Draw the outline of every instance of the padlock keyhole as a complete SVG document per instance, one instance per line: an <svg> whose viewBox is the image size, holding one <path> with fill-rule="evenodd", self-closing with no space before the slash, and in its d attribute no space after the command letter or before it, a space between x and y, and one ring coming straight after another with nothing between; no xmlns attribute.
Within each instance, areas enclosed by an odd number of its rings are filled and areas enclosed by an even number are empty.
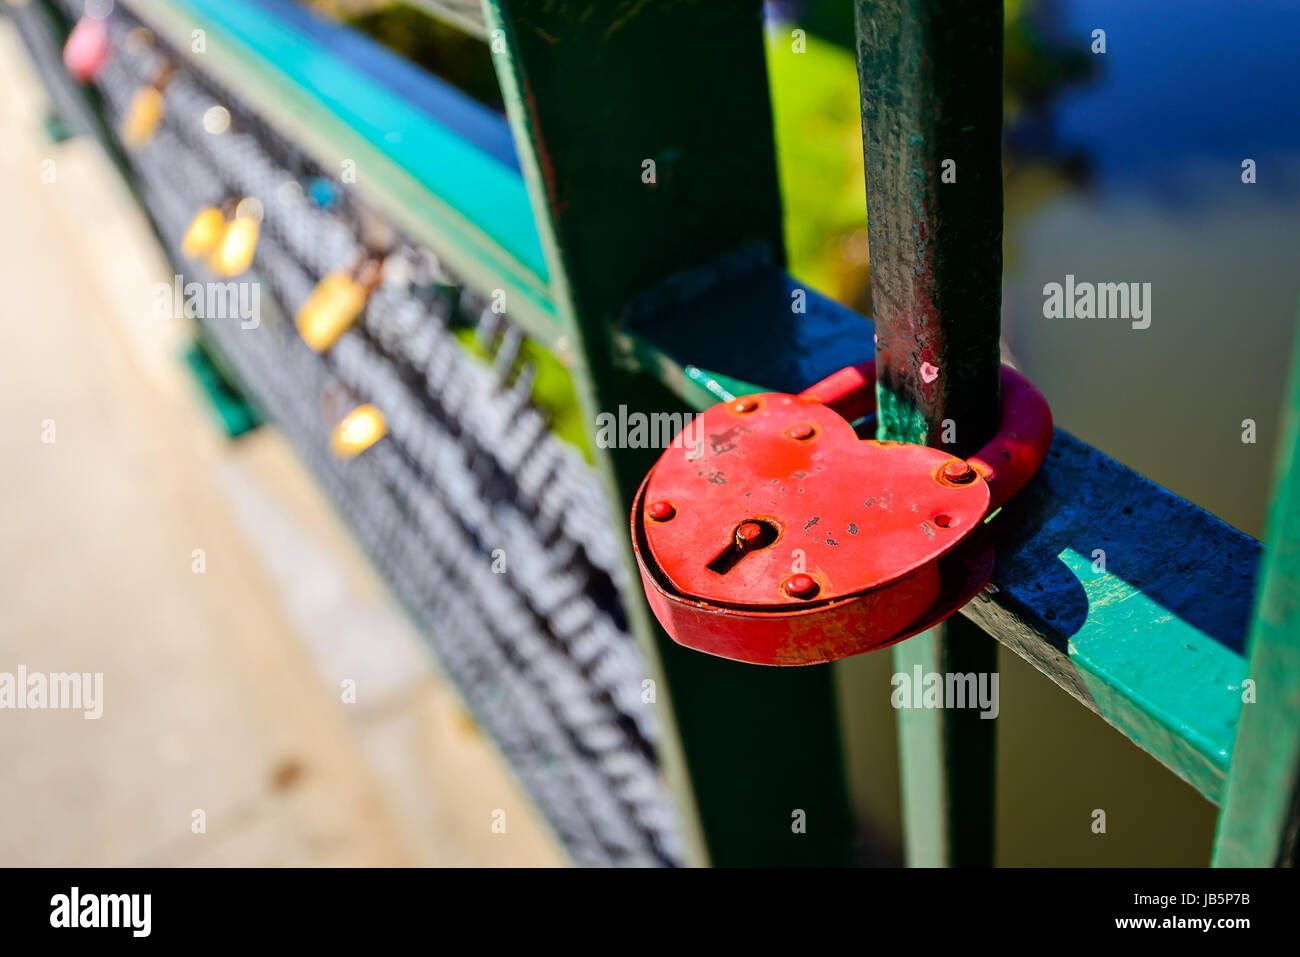
<svg viewBox="0 0 1300 957"><path fill-rule="evenodd" d="M748 554L764 549L776 541L779 535L779 527L773 522L763 519L754 519L740 523L733 531L731 540L727 547L706 566L712 571L719 574L725 574L733 568Z"/></svg>

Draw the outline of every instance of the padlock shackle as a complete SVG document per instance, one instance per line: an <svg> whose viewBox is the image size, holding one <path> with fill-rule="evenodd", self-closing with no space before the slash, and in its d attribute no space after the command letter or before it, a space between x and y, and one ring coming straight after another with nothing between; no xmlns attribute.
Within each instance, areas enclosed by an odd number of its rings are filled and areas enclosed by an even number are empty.
<svg viewBox="0 0 1300 957"><path fill-rule="evenodd" d="M850 422L864 417L875 411L876 405L875 388L876 373L874 360L868 360L855 365L842 368L799 393L800 397L815 398Z"/></svg>
<svg viewBox="0 0 1300 957"><path fill-rule="evenodd" d="M990 490L990 511L997 509L1011 499L1034 475L1045 459L1053 437L1053 422L1050 408L1044 397L1029 381L1004 363L1001 367L1001 414L999 431L985 446L966 460L987 483ZM801 397L816 399L851 422L875 411L875 361L866 361L840 370L799 393Z"/></svg>
<svg viewBox="0 0 1300 957"><path fill-rule="evenodd" d="M988 443L967 461L985 480L990 488L990 511L1001 507L1026 485L1045 460L1054 434L1052 414L1045 398L1026 378L1006 364L1001 366L1001 415L999 431Z"/></svg>

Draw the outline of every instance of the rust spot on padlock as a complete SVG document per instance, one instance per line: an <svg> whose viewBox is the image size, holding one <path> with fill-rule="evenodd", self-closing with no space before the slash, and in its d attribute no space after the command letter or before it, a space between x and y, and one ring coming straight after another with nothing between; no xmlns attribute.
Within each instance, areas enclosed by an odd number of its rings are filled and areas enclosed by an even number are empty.
<svg viewBox="0 0 1300 957"><path fill-rule="evenodd" d="M955 485L964 485L974 480L976 474L973 468L963 460L955 460L946 464L941 471L941 477L948 483Z"/></svg>

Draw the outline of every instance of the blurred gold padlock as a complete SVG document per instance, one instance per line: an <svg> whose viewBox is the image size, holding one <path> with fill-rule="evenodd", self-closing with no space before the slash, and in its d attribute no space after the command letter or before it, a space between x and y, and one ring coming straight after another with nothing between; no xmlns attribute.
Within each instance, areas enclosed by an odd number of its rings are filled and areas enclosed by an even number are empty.
<svg viewBox="0 0 1300 957"><path fill-rule="evenodd" d="M386 435L386 421L381 411L371 404L364 404L353 410L335 427L331 439L331 448L335 455L347 459L355 458Z"/></svg>
<svg viewBox="0 0 1300 957"><path fill-rule="evenodd" d="M137 148L150 140L156 132L163 118L165 107L165 101L161 91L156 85L147 85L138 89L132 99L120 128L120 138L127 148Z"/></svg>
<svg viewBox="0 0 1300 957"><path fill-rule="evenodd" d="M295 323L304 341L314 352L321 353L331 348L338 339L359 317L368 300L369 292L361 282L344 272L338 271L327 274L314 289L297 313Z"/></svg>
<svg viewBox="0 0 1300 957"><path fill-rule="evenodd" d="M183 254L189 259L200 259L210 254L224 234L226 227L226 220L220 209L213 205L200 210L195 216L183 237L181 246Z"/></svg>
<svg viewBox="0 0 1300 957"><path fill-rule="evenodd" d="M208 259L208 265L211 270L221 276L232 277L240 275L250 267L253 261L259 234L259 224L257 219L249 216L237 216L226 224L224 231Z"/></svg>

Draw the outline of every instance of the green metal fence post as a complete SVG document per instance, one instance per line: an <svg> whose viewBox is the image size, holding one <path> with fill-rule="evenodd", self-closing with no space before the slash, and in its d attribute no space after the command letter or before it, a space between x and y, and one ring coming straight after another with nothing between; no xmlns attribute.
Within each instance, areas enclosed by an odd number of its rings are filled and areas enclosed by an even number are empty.
<svg viewBox="0 0 1300 957"><path fill-rule="evenodd" d="M944 0L858 0L857 29L874 314L880 438L919 442L970 455L993 435L998 423L1002 208L1001 149L1003 16L1001 3L962 4ZM976 711L899 711L899 735L907 859L913 865L978 865L991 863L994 750L994 721L981 721ZM942 628L902 642L893 652L897 671L993 672L997 661L996 642L960 618Z"/></svg>
<svg viewBox="0 0 1300 957"><path fill-rule="evenodd" d="M1256 610L1249 642L1249 685L1243 685L1241 712L1218 825L1213 862L1215 866L1295 866L1297 862L1297 829L1300 824L1300 517L1300 329L1296 336L1286 408L1277 459L1275 487Z"/></svg>
<svg viewBox="0 0 1300 957"><path fill-rule="evenodd" d="M759 0L674 0L596 4L558 0L485 0L488 33L549 264L554 297L575 352L584 356L578 385L593 426L598 412L671 412L685 408L648 376L615 366L614 328L631 298L651 285L737 249L754 248L780 266L784 255ZM642 597L627 546L629 614L649 656L661 662L689 774L677 774L684 793L688 776L710 857L715 864L847 862L851 841L830 669L760 669L715 659L677 647L656 626ZM657 449L598 450L624 531L633 492L659 453ZM712 320L739 340L746 336L745 317L736 308ZM677 754L670 741L666 755L671 772Z"/></svg>

